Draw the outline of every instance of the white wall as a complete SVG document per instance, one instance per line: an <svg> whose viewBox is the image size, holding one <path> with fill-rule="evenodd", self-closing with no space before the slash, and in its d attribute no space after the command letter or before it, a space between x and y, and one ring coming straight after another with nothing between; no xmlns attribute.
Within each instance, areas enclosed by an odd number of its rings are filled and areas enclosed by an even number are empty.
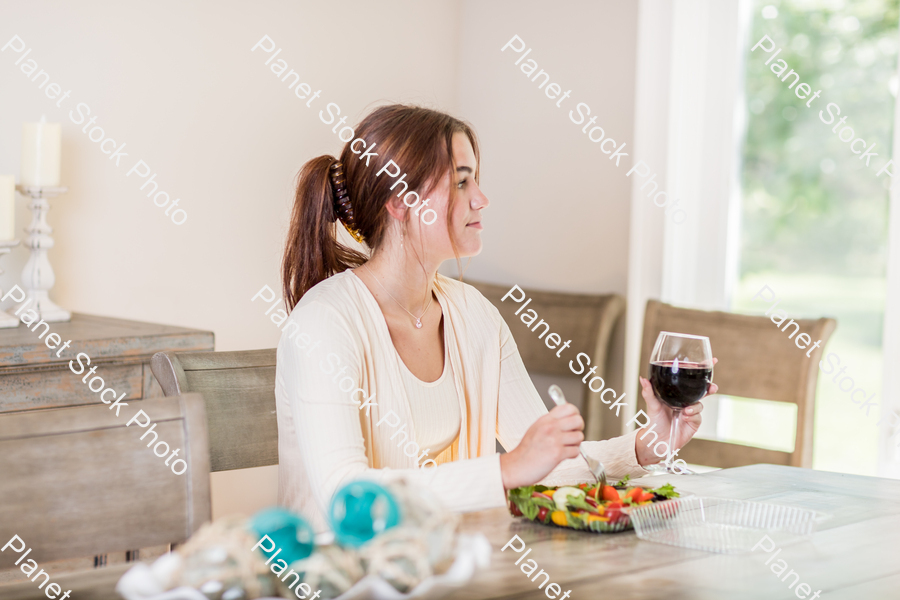
<svg viewBox="0 0 900 600"><path fill-rule="evenodd" d="M305 160L341 148L335 134L318 119L318 109L336 101L354 123L377 104L399 101L423 104L457 114L474 124L483 145L483 187L493 203L485 219L485 249L466 276L536 288L603 293L626 291L630 162L617 168L568 120L568 109L586 101L610 136L632 148L636 5L629 3L578 1L561 8L536 2L292 2L117 3L97 0L72 3L38 0L4 4L0 14L0 47L16 33L34 50L28 55L72 96L59 109L21 73L10 50L0 53L0 173L19 173L21 123L46 118L63 124L62 184L71 190L53 203L49 218L57 245L49 252L58 279L51 297L73 311L214 330L217 351L275 347L280 332L250 298L264 283L276 288L296 172ZM275 500L275 468L213 475L214 515L251 511ZM535 49L530 55L573 95L559 109L513 65L515 58L498 50L515 33ZM267 55L249 50L265 33L276 41L287 64L323 95L308 110L264 65ZM138 158L150 164L162 189L180 199L190 218L183 226L176 226L138 190L143 181L124 175ZM125 144L129 156L117 169L67 116L77 102L86 102L108 135ZM21 246L0 262L0 289L18 283L27 253ZM17 231L31 219L24 198L17 201Z"/></svg>
<svg viewBox="0 0 900 600"><path fill-rule="evenodd" d="M626 292L630 185L625 175L632 160L637 2L583 1L555 5L534 1L465 2L461 18L459 101L460 113L477 127L483 151L481 186L492 203L484 215L484 250L465 274L472 278L541 289L590 293ZM608 136L626 144L619 168L570 120L569 113L580 102L586 102ZM565 91L572 90L571 96L560 102L560 108L537 87L544 77L533 83L519 68L531 58ZM516 67L517 53L499 50L516 34L533 50Z"/></svg>
<svg viewBox="0 0 900 600"><path fill-rule="evenodd" d="M355 122L375 104L391 101L421 102L453 110L457 9L453 2L423 3L398 2L325 4L292 2L121 3L96 1L74 3L39 1L4 4L0 38L4 43L15 33L34 49L29 56L73 94L59 109L18 70L9 49L0 55L0 172L18 174L22 122L41 118L63 123L62 183L71 191L53 203L49 221L55 228L56 247L49 252L58 277L54 295L64 307L77 311L210 329L216 333L217 350L273 347L279 339L276 329L248 300L265 283L277 286L283 241L292 200L293 177L306 158L339 151L340 141L318 117L318 109L333 100ZM190 216L184 225L176 226L138 190L142 181L124 175L138 157L152 166L163 189L179 197ZM308 108L264 65L267 55L249 49L266 33L284 50L279 55L322 95ZM67 115L77 102L86 102L113 139L126 142L129 156L117 170ZM28 253L20 247L0 265L5 270L0 287L17 282ZM18 200L18 230L25 228L29 218L24 199Z"/></svg>
<svg viewBox="0 0 900 600"><path fill-rule="evenodd" d="M637 15L637 2L581 1L552 6L535 1L466 1L461 16L459 96L460 114L476 126L482 150L481 188L492 202L484 217L484 250L464 272L467 278L535 289L588 293L627 293L627 282L631 187L626 174L634 157L634 123ZM579 120L576 104L585 102L607 136L626 143L618 168L570 118L569 111ZM616 330L607 367L611 387L622 389L624 326ZM584 385L578 377L559 378L532 374L533 381L549 406L546 390L550 383L560 384L568 398L580 398ZM549 82L539 89L543 74L534 83L520 68L531 58L539 65L532 78L542 69L550 74ZM553 81L572 94L564 100L547 98L544 89ZM511 48L499 50L516 35L524 41L527 49L516 55ZM455 265L447 264L446 273L456 273ZM517 66L515 61L532 48Z"/></svg>

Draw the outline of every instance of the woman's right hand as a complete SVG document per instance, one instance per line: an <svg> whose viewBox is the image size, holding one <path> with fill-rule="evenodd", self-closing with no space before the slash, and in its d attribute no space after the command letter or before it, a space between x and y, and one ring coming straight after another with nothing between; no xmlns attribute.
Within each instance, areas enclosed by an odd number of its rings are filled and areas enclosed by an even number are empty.
<svg viewBox="0 0 900 600"><path fill-rule="evenodd" d="M579 445L584 439L583 431L584 422L577 407L571 404L565 404L554 408L534 422L526 432L520 444L511 451L500 456L501 471L504 487L510 489L534 484L544 478L564 459L575 458L579 455Z"/></svg>

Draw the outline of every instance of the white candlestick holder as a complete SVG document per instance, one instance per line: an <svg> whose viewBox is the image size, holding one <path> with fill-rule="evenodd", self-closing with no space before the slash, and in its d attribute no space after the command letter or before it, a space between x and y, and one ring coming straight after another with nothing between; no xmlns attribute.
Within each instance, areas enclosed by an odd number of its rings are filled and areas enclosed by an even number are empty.
<svg viewBox="0 0 900 600"><path fill-rule="evenodd" d="M28 235L25 239L25 245L31 250L31 254L23 270L22 283L28 298L34 301L28 308L35 310L45 322L70 321L71 313L58 306L49 299L49 293L55 282L55 276L47 254L48 250L54 246L54 241L50 234L54 231L45 220L50 207L48 200L66 192L67 187L33 186L24 186L20 185L15 188L22 194L30 197L28 208L32 210L32 220L26 231Z"/></svg>
<svg viewBox="0 0 900 600"><path fill-rule="evenodd" d="M0 329L5 328L13 328L17 327L19 323L19 319L0 310ZM9 253L13 248L19 244L19 240L11 240L7 241L0 241L0 259L4 255ZM2 297L3 292L0 288L0 297ZM4 271L0 270L1 275Z"/></svg>

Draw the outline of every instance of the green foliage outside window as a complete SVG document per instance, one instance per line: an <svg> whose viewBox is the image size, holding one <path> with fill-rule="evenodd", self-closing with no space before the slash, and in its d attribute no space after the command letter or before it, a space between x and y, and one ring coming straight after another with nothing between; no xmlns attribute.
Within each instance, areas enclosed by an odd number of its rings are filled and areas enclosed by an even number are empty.
<svg viewBox="0 0 900 600"><path fill-rule="evenodd" d="M750 300L763 284L772 287L781 300L779 307L793 317L833 316L839 324L826 349L850 365L854 380L880 397L881 351L887 251L888 177L875 175L891 156L897 77L899 0L800 0L776 2L756 0L753 7L753 22L746 51L745 86L747 129L742 155L742 209L740 279L731 307L738 312L761 314L768 308ZM814 468L874 475L877 455L875 418L865 418L829 378L820 374L816 399ZM792 445L771 424L785 420L774 405L763 409L748 402L723 400L720 406L720 435L727 439L780 447ZM788 86L795 78L783 82L769 68L780 58L820 95L809 107ZM837 135L846 124L877 153L868 166ZM775 52L749 51L766 34L783 50L768 66L764 64ZM818 116L832 102L840 106L840 116L828 126ZM846 123L833 132L837 119L846 115Z"/></svg>
<svg viewBox="0 0 900 600"><path fill-rule="evenodd" d="M849 2L756 2L750 48L766 34L783 50L768 66L764 64L771 55L759 48L746 56L746 95L749 118L743 157L744 212L741 274L770 270L862 276L882 276L885 272L887 196L885 185L874 174L890 156L894 105L898 48L898 0L866 0ZM847 124L879 154L866 165L819 116L829 102L838 104ZM809 107L788 86L794 77L783 83L770 69L778 59L784 59L812 88L823 92ZM768 5L777 8L776 18L761 18Z"/></svg>

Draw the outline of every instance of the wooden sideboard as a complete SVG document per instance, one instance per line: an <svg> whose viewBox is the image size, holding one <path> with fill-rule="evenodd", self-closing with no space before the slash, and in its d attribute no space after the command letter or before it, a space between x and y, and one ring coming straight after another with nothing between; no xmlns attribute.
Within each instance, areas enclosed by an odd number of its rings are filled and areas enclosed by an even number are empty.
<svg viewBox="0 0 900 600"><path fill-rule="evenodd" d="M71 344L63 350L49 348L40 334L45 331L44 325L33 332L21 322L16 328L0 329L0 413L38 410L98 403L100 399L82 380L84 376L75 374L68 365L81 351L91 358L90 367L97 366L96 374L120 394L126 392L124 401L164 396L151 371L150 358L159 351L214 351L214 333L209 331L74 313L70 322L51 323L49 332L58 334L63 343L71 339ZM154 558L166 551L167 547L157 547L73 560L59 561L54 568L61 572ZM19 580L25 576L17 569L0 572L0 583ZM75 369L82 369L75 361Z"/></svg>
<svg viewBox="0 0 900 600"><path fill-rule="evenodd" d="M91 357L90 367L97 366L97 375L101 375L107 384L120 394L126 392L125 400L159 397L163 395L150 370L150 358L158 351L212 351L214 347L214 332L75 313L70 322L50 323L50 332L57 333L64 341L71 340L71 345L63 350L51 350L39 336L44 326L33 332L22 323L16 328L0 329L0 412L42 409L97 403L100 398L69 367L69 362L81 351Z"/></svg>

